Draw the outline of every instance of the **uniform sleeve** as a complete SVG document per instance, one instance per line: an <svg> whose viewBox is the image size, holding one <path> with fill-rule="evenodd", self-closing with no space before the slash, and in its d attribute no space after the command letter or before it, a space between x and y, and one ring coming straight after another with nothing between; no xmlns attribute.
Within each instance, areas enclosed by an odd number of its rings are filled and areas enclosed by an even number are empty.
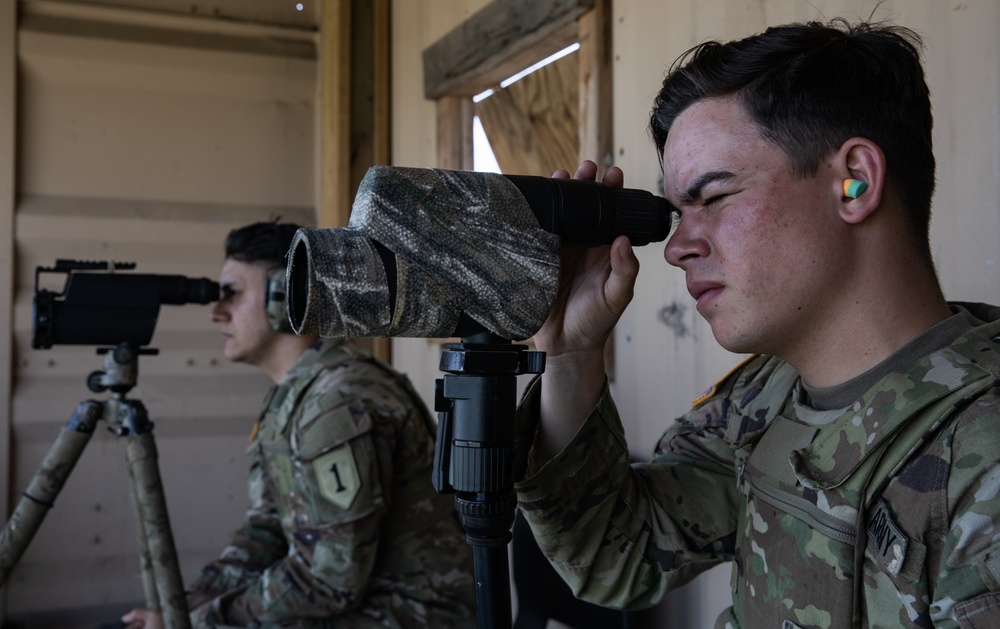
<svg viewBox="0 0 1000 629"><path fill-rule="evenodd" d="M617 411L606 388L601 401L565 450L516 486L520 505L541 549L578 597L606 606L636 610L654 605L668 589L686 582L701 572L732 557L739 502L735 476L736 461L732 448L725 442L718 414L695 411L664 434L651 463L632 464ZM519 408L520 420L529 426L538 419L537 384Z"/></svg>
<svg viewBox="0 0 1000 629"><path fill-rule="evenodd" d="M1000 440L1000 389L995 386L993 392L973 402L967 410L948 441L950 445L946 512L950 514L949 525L934 573L931 611L935 626L973 628L1000 626L1000 461L996 445Z"/></svg>
<svg viewBox="0 0 1000 629"><path fill-rule="evenodd" d="M380 520L386 509L385 494L392 481L391 471L379 466L372 426L372 407L358 396L342 395L344 387L320 377L296 407L289 468L269 470L271 478L291 478L283 497L288 512L283 521L288 552L261 572L260 576L240 589L226 593L213 602L211 620L204 619L204 625L219 624L277 623L296 618L337 616L360 606L378 549Z"/></svg>
<svg viewBox="0 0 1000 629"><path fill-rule="evenodd" d="M285 540L275 506L259 467L255 464L249 472L248 489L250 504L243 524L233 535L230 542L217 560L204 567L199 578L189 588L190 592L210 596L217 596L227 591L243 587L257 579L265 569L286 554Z"/></svg>

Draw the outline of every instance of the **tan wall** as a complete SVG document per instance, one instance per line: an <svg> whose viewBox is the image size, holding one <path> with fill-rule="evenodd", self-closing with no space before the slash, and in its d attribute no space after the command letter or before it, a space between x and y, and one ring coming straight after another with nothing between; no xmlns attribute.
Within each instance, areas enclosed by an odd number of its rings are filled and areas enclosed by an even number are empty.
<svg viewBox="0 0 1000 629"><path fill-rule="evenodd" d="M315 31L294 27L226 23L189 13L190 3L162 1L132 3L157 10L90 8L85 3L33 2L18 4L16 197L13 237L16 255L13 313L12 455L9 468L13 499L17 499L79 401L106 398L85 388L87 374L103 367L93 347L60 345L45 351L30 348L35 267L52 265L57 258L137 262L136 272L218 277L226 232L236 226L277 216L314 225L316 80ZM216 556L241 520L246 506L247 437L269 382L259 371L225 361L208 305L162 306L152 344L161 354L140 357L138 385L127 396L142 401L155 425L160 468L184 579L189 582L206 561ZM61 611L104 605L116 615L93 620L113 621L123 604L142 603L143 595L122 446L103 422L5 589L7 619L35 618L34 627ZM226 17L267 18L265 2L216 3Z"/></svg>
<svg viewBox="0 0 1000 629"><path fill-rule="evenodd" d="M995 67L1000 45L1000 4L992 0L947 3L936 0L898 0L878 3L873 16L914 28L926 37L926 65L936 119L935 142L939 167L931 245L948 298L997 302L1000 297L1000 76ZM728 0L613 0L614 132L617 164L625 170L627 185L659 192L659 167L647 132L648 112L664 73L677 55L702 40L735 38L784 22L839 16L851 18L872 12L872 4L849 0L732 2ZM664 264L661 246L653 245L639 252L643 267L634 300L616 331L615 396L627 421L626 430L635 455L647 458L669 419L682 413L692 400L740 359L718 347L687 293L682 272ZM423 97L418 53L484 2L397 0L394 4L394 91L393 157L399 165L431 166L434 154L434 109ZM682 627L710 627L717 612L729 604L728 566L718 568L670 598L666 615ZM440 350L424 340L396 339L393 345L397 366L410 372L422 393L431 400Z"/></svg>

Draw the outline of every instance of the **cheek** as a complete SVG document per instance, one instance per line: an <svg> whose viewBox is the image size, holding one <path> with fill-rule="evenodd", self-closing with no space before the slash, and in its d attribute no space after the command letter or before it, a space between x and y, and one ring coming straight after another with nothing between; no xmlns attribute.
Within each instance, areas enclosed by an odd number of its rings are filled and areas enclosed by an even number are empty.
<svg viewBox="0 0 1000 629"><path fill-rule="evenodd" d="M740 292L760 298L780 293L795 281L803 255L801 235L795 222L786 214L776 211L774 207L764 204L743 206L737 216L721 225L716 233L717 254L721 256L726 268L726 274Z"/></svg>

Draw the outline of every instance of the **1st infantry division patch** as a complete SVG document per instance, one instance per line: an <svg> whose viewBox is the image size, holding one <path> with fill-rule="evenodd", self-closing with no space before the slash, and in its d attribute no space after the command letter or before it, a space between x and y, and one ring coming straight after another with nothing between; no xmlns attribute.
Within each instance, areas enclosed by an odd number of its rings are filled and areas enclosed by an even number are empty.
<svg viewBox="0 0 1000 629"><path fill-rule="evenodd" d="M323 495L334 504L345 510L349 508L358 494L361 487L361 482L351 447L349 443L337 448L319 457L313 461L314 471Z"/></svg>

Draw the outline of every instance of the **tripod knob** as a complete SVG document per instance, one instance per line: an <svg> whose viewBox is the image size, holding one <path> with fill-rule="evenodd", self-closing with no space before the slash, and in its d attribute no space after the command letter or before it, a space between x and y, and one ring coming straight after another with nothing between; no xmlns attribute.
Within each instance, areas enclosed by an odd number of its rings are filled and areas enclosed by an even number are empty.
<svg viewBox="0 0 1000 629"><path fill-rule="evenodd" d="M99 393L106 391L109 387L104 382L104 377L106 372L98 370L90 373L87 378L86 381L87 386L92 392Z"/></svg>

